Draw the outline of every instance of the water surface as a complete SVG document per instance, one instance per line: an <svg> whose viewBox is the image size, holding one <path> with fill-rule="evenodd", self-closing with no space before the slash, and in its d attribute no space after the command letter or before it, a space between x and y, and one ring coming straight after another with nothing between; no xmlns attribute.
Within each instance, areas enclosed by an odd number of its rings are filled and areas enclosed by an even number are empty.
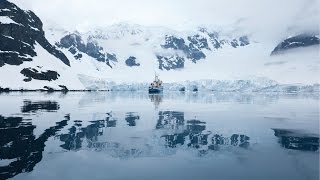
<svg viewBox="0 0 320 180"><path fill-rule="evenodd" d="M172 92L161 95L149 95L143 92L72 92L67 94L59 93L0 93L0 179L34 180L79 179L103 180L108 179L219 179L268 180L272 179L311 180L319 179L319 97L310 95L265 95L194 93L186 93Z"/></svg>

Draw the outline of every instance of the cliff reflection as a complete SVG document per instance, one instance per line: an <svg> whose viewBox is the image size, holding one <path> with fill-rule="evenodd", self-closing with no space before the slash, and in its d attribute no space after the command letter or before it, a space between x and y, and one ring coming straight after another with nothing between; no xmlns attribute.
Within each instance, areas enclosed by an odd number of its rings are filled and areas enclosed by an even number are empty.
<svg viewBox="0 0 320 180"><path fill-rule="evenodd" d="M125 119L127 122L129 126L136 126L136 121L140 119L140 116L136 113L132 112L128 112L126 115Z"/></svg>
<svg viewBox="0 0 320 180"><path fill-rule="evenodd" d="M44 130L44 131L37 139L33 132L36 126L32 125L32 122L24 119L21 117L6 117L0 116L0 159L10 160L10 163L6 166L0 166L0 179L6 179L11 178L23 172L31 172L37 163L41 161L43 156L42 154L45 147L45 143L49 138L53 136L60 130L67 125L67 121L71 118L67 115L64 120L57 122L56 125Z"/></svg>
<svg viewBox="0 0 320 180"><path fill-rule="evenodd" d="M58 103L54 101L40 101L34 102L27 100L28 101L24 101L24 105L22 106L21 111L23 113L30 113L30 112L34 113L40 110L51 112L59 110L60 107Z"/></svg>
<svg viewBox="0 0 320 180"><path fill-rule="evenodd" d="M158 114L159 117L156 125L156 129L169 128L173 129L177 129L182 126L184 125L184 112L168 111L160 111Z"/></svg>
<svg viewBox="0 0 320 180"><path fill-rule="evenodd" d="M165 156L174 153L173 149L183 147L196 150L201 156L213 150L217 151L223 146L231 146L235 147L248 148L250 144L248 135L234 134L230 136L226 136L212 132L207 130L206 122L196 119L185 120L185 112L173 111L159 111L158 118L155 124L155 130L144 132L137 136L133 137L124 130L118 134L122 138L108 138L105 134L107 128L117 128L118 118L113 117L112 113L106 113L106 118L89 121L74 120L72 126L67 129L67 133L57 133L67 126L70 119L69 115L65 116L64 120L56 122L56 125L48 128L37 138L34 134L36 126L32 124L32 120L27 120L20 117L4 117L0 116L0 159L10 160L7 166L0 166L0 179L7 179L13 177L22 172L31 172L37 164L42 160L45 144L50 137L57 137L55 140L62 142L61 148L70 151L76 151L82 149L92 149L96 151L103 151L114 157L123 158L133 158L151 156L159 156L159 153ZM139 113L127 112L123 120L128 128L135 127L140 119ZM89 123L89 125L83 125Z"/></svg>
<svg viewBox="0 0 320 180"><path fill-rule="evenodd" d="M85 127L82 127L82 121L77 120L74 125L70 128L69 127L69 132L66 134L62 134L58 135L58 136L60 140L61 141L65 143L60 146L64 149L69 150L78 150L82 148L84 140L86 140L87 146L89 148L95 147L94 144L98 141L98 137L103 135L104 131L104 128L109 127L116 127L116 119L115 119L110 116L109 116L104 119L105 120L100 120L90 121L91 124Z"/></svg>
<svg viewBox="0 0 320 180"><path fill-rule="evenodd" d="M90 125L83 127L81 121L75 121L75 124L70 128L68 133L58 135L60 141L65 142L60 146L67 150L78 150L82 148L93 148L97 150L107 150L119 155L126 151L130 151L134 150L136 152L144 153L156 148L176 148L184 145L189 148L198 149L202 151L215 150L219 150L220 146L234 146L244 148L248 148L250 144L249 142L250 138L248 136L240 134L234 134L229 137L219 134L215 134L210 131L206 131L206 123L196 119L186 120L185 121L184 112L172 111L160 111L158 114L158 118L155 129L159 132L150 132L150 136L144 137L135 137L138 139L130 139L126 138L126 142L107 140L106 137L99 139L99 136L103 135L107 128L116 127L117 119L111 116L111 115L102 120L90 121ZM136 121L140 119L139 113L127 112L125 118L128 127L136 126ZM146 146L146 142L138 141L142 138L146 138L153 142L163 141L165 144L149 144L147 149ZM122 143L127 144L127 140L129 141L130 146L135 147L126 149L122 147ZM123 132L124 135L127 132ZM146 149L143 152L142 149ZM116 153L115 151L120 151Z"/></svg>
<svg viewBox="0 0 320 180"><path fill-rule="evenodd" d="M319 135L308 134L295 130L277 129L273 129L274 131L274 135L279 138L279 142L283 148L290 149L305 151L317 151L319 148Z"/></svg>

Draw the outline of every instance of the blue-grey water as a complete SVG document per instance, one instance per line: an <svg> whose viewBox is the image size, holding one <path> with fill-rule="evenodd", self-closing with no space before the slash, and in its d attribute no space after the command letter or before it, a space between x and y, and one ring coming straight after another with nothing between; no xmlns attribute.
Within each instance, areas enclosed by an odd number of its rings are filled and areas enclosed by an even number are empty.
<svg viewBox="0 0 320 180"><path fill-rule="evenodd" d="M58 179L95 180L149 179L158 180L210 180L214 179L247 180L319 180L319 97L312 95L272 95L260 94L250 95L242 94L186 93L172 92L161 95L149 95L143 92L70 92L66 94L60 93L4 93L0 94L0 179L35 180L54 180Z"/></svg>

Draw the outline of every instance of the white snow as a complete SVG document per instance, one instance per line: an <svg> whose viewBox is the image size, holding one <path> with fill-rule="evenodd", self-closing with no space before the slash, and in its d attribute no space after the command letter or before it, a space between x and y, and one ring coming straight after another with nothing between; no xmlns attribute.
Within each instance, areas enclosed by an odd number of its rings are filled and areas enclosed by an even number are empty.
<svg viewBox="0 0 320 180"><path fill-rule="evenodd" d="M0 12L7 12L11 10L6 8L4 9L0 9Z"/></svg>
<svg viewBox="0 0 320 180"><path fill-rule="evenodd" d="M1 51L0 49L0 53L14 53L18 54L18 52L12 51Z"/></svg>
<svg viewBox="0 0 320 180"><path fill-rule="evenodd" d="M36 31L41 31L39 29L31 26L29 26L30 28Z"/></svg>
<svg viewBox="0 0 320 180"><path fill-rule="evenodd" d="M14 24L18 24L10 18L6 16L0 16L0 23L5 24L12 24L10 23Z"/></svg>
<svg viewBox="0 0 320 180"><path fill-rule="evenodd" d="M13 37L4 35L2 36L6 37L10 39L15 39Z"/></svg>
<svg viewBox="0 0 320 180"><path fill-rule="evenodd" d="M22 43L28 46L32 46L31 45L23 41L19 41Z"/></svg>
<svg viewBox="0 0 320 180"><path fill-rule="evenodd" d="M16 22L9 17L7 16L0 16L0 24L16 24L20 26L25 26L21 24Z"/></svg>

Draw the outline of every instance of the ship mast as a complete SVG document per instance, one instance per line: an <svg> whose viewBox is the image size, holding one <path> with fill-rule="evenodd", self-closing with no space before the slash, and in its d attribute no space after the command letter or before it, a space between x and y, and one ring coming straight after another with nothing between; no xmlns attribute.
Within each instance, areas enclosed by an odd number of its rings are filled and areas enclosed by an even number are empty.
<svg viewBox="0 0 320 180"><path fill-rule="evenodd" d="M158 77L155 71L155 82L159 81L158 80Z"/></svg>

